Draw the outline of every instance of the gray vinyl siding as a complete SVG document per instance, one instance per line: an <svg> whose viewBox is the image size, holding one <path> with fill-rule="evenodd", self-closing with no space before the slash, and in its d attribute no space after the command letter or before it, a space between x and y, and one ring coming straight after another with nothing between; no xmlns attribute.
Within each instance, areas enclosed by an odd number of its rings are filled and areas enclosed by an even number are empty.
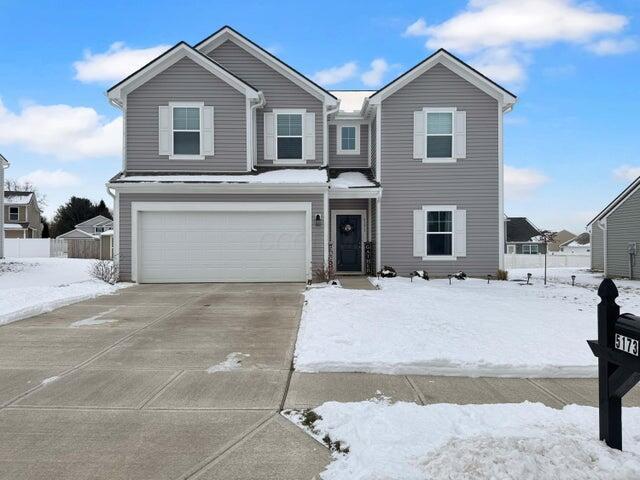
<svg viewBox="0 0 640 480"><path fill-rule="evenodd" d="M371 169L375 176L377 161L376 154L377 148L376 137L377 139L376 124L376 117L374 116L371 120L371 139L370 143L371 155L370 154L371 162Z"/></svg>
<svg viewBox="0 0 640 480"><path fill-rule="evenodd" d="M256 119L257 165L273 164L272 160L264 161L264 113L279 108L306 109L306 111L315 113L316 152L315 159L306 162L310 165L322 165L323 153L323 110L321 101L231 41L226 41L213 50L205 53L211 58L265 94L266 106L262 109L258 110Z"/></svg>
<svg viewBox="0 0 640 480"><path fill-rule="evenodd" d="M322 194L235 194L231 195L219 194L140 194L120 193L119 198L119 251L120 273L121 281L131 281L131 202L312 202L312 269L323 265L323 251L324 227L315 225L313 218L318 214L323 215L324 203Z"/></svg>
<svg viewBox="0 0 640 480"><path fill-rule="evenodd" d="M607 223L606 232L607 237L606 274L610 276L619 277L630 277L628 246L630 242L636 242L638 248L640 245L640 190L636 190L636 192L627 197L621 205L606 218ZM633 278L640 278L640 262L636 259Z"/></svg>
<svg viewBox="0 0 640 480"><path fill-rule="evenodd" d="M246 96L188 58L183 58L167 69L127 95L126 116L126 171L178 171L207 172L238 172L247 170L246 135ZM170 160L168 156L159 156L158 106L181 101L204 102L205 105L214 106L214 146L215 154L202 160Z"/></svg>
<svg viewBox="0 0 640 480"><path fill-rule="evenodd" d="M383 191L381 207L381 262L394 268L403 276L418 268L427 270L432 275L441 276L460 270L474 276L482 276L495 273L499 266L499 254L502 247L499 243L499 223L502 219L499 210L498 102L442 65L437 65L386 99L382 103L382 125L381 180ZM452 164L429 164L413 159L413 112L424 107L456 107L467 112L467 157ZM421 257L414 257L412 239L413 223L412 212L424 205L454 205L467 211L467 255L455 261L423 261Z"/></svg>
<svg viewBox="0 0 640 480"><path fill-rule="evenodd" d="M597 222L592 225L591 236L591 269L597 271L604 271L604 233L602 229L598 226Z"/></svg>
<svg viewBox="0 0 640 480"><path fill-rule="evenodd" d="M360 124L360 153L356 155L337 155L337 125L329 125L329 166L332 168L367 168L369 165L369 149L368 128L368 124Z"/></svg>

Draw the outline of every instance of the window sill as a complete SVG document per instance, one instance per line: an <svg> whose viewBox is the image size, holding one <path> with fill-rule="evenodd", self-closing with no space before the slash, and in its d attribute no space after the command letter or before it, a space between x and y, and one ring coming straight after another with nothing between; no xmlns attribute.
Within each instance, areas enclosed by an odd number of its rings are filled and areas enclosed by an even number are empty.
<svg viewBox="0 0 640 480"><path fill-rule="evenodd" d="M457 261L457 257L455 256L423 256L422 259L424 261Z"/></svg>
<svg viewBox="0 0 640 480"><path fill-rule="evenodd" d="M455 163L457 162L457 158L424 158L426 159L422 159L422 163L437 163L435 164L442 163Z"/></svg>
<svg viewBox="0 0 640 480"><path fill-rule="evenodd" d="M359 155L361 151L357 150L338 150L337 153L337 155Z"/></svg>
<svg viewBox="0 0 640 480"><path fill-rule="evenodd" d="M170 155L169 158L171 160L204 160L206 156L202 155Z"/></svg>
<svg viewBox="0 0 640 480"><path fill-rule="evenodd" d="M277 160L273 160L274 165L279 165L277 164L284 165L306 165L306 161L301 159L275 159Z"/></svg>

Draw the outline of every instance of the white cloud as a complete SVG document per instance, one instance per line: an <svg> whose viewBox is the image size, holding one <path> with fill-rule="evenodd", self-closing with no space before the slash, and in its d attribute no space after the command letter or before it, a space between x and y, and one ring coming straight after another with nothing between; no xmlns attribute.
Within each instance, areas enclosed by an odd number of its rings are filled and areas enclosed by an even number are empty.
<svg viewBox="0 0 640 480"><path fill-rule="evenodd" d="M73 64L76 71L75 79L85 83L118 81L123 79L166 51L171 46L165 45L160 45L147 48L133 49L126 46L124 42L117 42L112 44L106 52L102 53L93 53L87 50L84 54L84 59L77 61Z"/></svg>
<svg viewBox="0 0 640 480"><path fill-rule="evenodd" d="M20 182L28 182L41 189L46 188L62 188L74 186L80 184L81 180L78 176L69 172L60 169L53 171L48 171L40 169L29 173L17 179Z"/></svg>
<svg viewBox="0 0 640 480"><path fill-rule="evenodd" d="M629 53L637 50L640 45L637 39L633 37L627 37L619 39L611 38L603 39L591 44L587 47L590 51L598 55L604 56L609 55L617 55Z"/></svg>
<svg viewBox="0 0 640 480"><path fill-rule="evenodd" d="M610 37L621 33L629 22L627 17L599 9L591 2L587 3L574 0L469 0L465 9L442 23L429 25L421 18L406 28L404 36L426 36L426 46L430 49L444 48L471 56L471 63L488 76L507 83L522 83L526 76L527 59L522 53L555 43L562 42L579 45L599 54L625 53L635 48L635 40L610 38L598 40L602 36Z"/></svg>
<svg viewBox="0 0 640 480"><path fill-rule="evenodd" d="M357 73L358 68L356 62L349 62L340 66L328 68L328 69L321 70L312 75L312 79L319 84L327 86L337 84L354 77Z"/></svg>
<svg viewBox="0 0 640 480"><path fill-rule="evenodd" d="M365 72L361 75L361 79L364 84L369 87L379 87L382 83L384 76L388 71L390 67L388 63L382 58L377 58L372 61L370 65L370 69Z"/></svg>
<svg viewBox="0 0 640 480"><path fill-rule="evenodd" d="M116 156L121 154L122 136L122 117L109 120L99 114L91 107L75 107L63 104L53 105L41 105L33 104L25 106L20 112L15 113L8 110L0 99L0 145L18 145L32 152L49 155L62 159L72 159L97 157Z"/></svg>
<svg viewBox="0 0 640 480"><path fill-rule="evenodd" d="M527 168L519 168L506 165L504 167L504 178L505 198L513 200L520 200L528 198L539 188L549 181L548 177L541 173L535 170Z"/></svg>
<svg viewBox="0 0 640 480"><path fill-rule="evenodd" d="M614 170L614 177L621 180L629 181L633 181L640 176L640 166L622 165Z"/></svg>

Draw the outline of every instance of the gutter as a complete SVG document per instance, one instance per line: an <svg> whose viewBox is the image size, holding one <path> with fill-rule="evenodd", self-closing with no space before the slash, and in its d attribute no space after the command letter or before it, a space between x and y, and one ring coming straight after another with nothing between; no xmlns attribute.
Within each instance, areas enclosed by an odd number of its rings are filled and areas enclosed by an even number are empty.
<svg viewBox="0 0 640 480"><path fill-rule="evenodd" d="M258 91L258 101L250 106L250 114L251 122L250 126L252 143L251 164L250 171L256 171L255 165L257 153L257 143L258 139L254 134L254 127L255 119L254 114L258 108L262 108L266 104L266 100L262 91Z"/></svg>
<svg viewBox="0 0 640 480"><path fill-rule="evenodd" d="M328 167L329 151L329 139L328 124L329 115L333 114L339 111L340 104L340 100L338 100L334 108L324 106L326 107L324 108L323 129L323 160L322 167Z"/></svg>

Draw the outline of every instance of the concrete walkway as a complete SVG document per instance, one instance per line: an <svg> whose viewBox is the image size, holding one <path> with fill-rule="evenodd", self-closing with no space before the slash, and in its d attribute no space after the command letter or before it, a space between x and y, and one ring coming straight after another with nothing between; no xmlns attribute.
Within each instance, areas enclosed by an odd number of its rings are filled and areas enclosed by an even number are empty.
<svg viewBox="0 0 640 480"><path fill-rule="evenodd" d="M138 286L0 328L0 479L239 479L300 480L316 478L330 460L328 451L278 414L284 408L310 408L328 400L347 401L365 400L380 393L393 399L422 403L483 403L537 401L557 408L569 403L596 404L596 380L507 379L347 374L309 374L290 371L302 302L303 285L214 285L150 285ZM635 391L626 398L626 404L640 405L640 395ZM73 327L78 320L91 320L92 325Z"/></svg>

